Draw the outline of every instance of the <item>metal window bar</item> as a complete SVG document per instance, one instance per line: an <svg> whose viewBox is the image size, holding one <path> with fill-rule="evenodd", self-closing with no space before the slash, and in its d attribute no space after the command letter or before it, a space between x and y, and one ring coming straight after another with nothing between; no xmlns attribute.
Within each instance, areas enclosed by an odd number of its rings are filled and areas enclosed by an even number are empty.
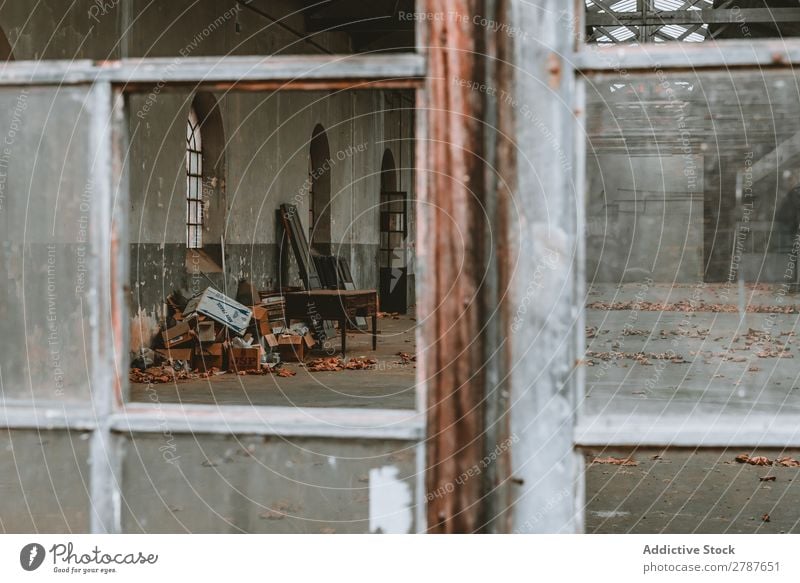
<svg viewBox="0 0 800 583"><path fill-rule="evenodd" d="M590 31L587 42L611 44L624 44L654 41L669 41L700 42L716 36L709 33L708 24L721 24L726 26L738 23L758 24L762 23L775 24L800 22L800 8L743 8L731 7L731 0L714 8L712 0L637 0L635 7L632 0L617 2L585 0L585 22ZM716 34L722 33L721 28Z"/></svg>

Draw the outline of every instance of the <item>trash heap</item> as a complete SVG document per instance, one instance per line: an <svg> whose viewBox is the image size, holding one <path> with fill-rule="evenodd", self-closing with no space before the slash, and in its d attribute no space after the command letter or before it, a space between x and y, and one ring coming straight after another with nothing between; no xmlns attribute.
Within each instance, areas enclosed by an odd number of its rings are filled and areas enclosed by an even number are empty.
<svg viewBox="0 0 800 583"><path fill-rule="evenodd" d="M236 301L210 286L195 296L188 298L180 291L175 291L166 298L166 315L160 331L150 347L131 354L130 381L137 383L165 383L183 379L208 377L225 371L241 374L265 374L274 373L280 376L294 376L294 372L282 367L283 362L303 362L317 342L305 323L286 324L284 313L284 298L281 292L259 292L254 299L252 294L237 294ZM256 300L249 305L237 300Z"/></svg>

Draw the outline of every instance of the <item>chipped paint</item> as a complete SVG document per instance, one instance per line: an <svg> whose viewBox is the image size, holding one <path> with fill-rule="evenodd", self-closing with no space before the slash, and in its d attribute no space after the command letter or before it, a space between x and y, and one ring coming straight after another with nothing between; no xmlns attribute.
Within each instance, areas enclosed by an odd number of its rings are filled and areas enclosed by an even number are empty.
<svg viewBox="0 0 800 583"><path fill-rule="evenodd" d="M371 533L404 534L411 532L413 522L412 505L412 495L410 485L398 478L399 472L398 468L394 466L382 466L384 467L370 469L369 476L369 529Z"/></svg>

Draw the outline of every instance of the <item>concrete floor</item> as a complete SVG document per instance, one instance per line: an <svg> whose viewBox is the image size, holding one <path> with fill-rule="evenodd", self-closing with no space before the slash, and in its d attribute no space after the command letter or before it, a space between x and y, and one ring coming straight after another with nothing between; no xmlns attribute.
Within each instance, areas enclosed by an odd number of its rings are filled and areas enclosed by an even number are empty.
<svg viewBox="0 0 800 583"><path fill-rule="evenodd" d="M744 452L773 459L786 456L800 458L800 452L768 450L747 451L741 448L722 450L678 450L595 448L586 451L586 492L585 515L587 533L777 533L800 532L800 468L786 467L762 467L734 462L735 457ZM638 466L619 466L590 463L596 456L633 457ZM760 481L760 477L775 476L775 481ZM761 519L765 514L769 514L769 523Z"/></svg>
<svg viewBox="0 0 800 583"><path fill-rule="evenodd" d="M771 313L770 309L796 311L800 298L796 293L784 293L779 285L746 286L741 303L736 288L710 284L690 285L591 285L587 301L587 354L585 358L586 393L579 412L584 426L606 422L613 433L614 420L645 420L645 424L694 428L727 420L733 427L747 427L751 420L764 419L793 428L800 412L800 342L797 338L799 314ZM711 450L673 449L665 451L594 448L586 454L586 533L705 533L800 532L800 475L797 468L752 466L735 463L733 458L747 449ZM635 457L637 467L589 464L595 456ZM774 458L798 453L772 451L747 452ZM653 309L649 302L669 304L670 310ZM620 309L608 309L609 302L629 302ZM760 482L759 476L776 475L776 481ZM739 305L750 306L743 315L735 311ZM763 514L769 514L770 522L761 521Z"/></svg>
<svg viewBox="0 0 800 583"><path fill-rule="evenodd" d="M378 362L372 370L347 370L335 372L310 372L298 363L285 363L284 367L298 373L293 377L280 377L276 375L250 375L242 376L228 373L205 379L182 380L174 383L152 385L160 403L197 403L275 406L415 409L415 363L402 364L396 353L402 352L415 353L414 334L416 321L412 312L396 319L390 317L378 319L379 334L376 352L371 350L371 335L349 332L347 340L347 358L361 356L374 359ZM146 384L131 383L131 401L153 402L153 397ZM306 360L327 356L321 351L314 351ZM339 337L332 340L339 356Z"/></svg>
<svg viewBox="0 0 800 583"><path fill-rule="evenodd" d="M743 318L737 313L707 311L714 305L734 306L739 302L734 288L729 294L723 287L706 284L703 288L659 286L644 289L635 285L591 287L588 302L631 302L639 295L639 301L674 304L683 300L686 311L668 311L587 309L586 323L589 333L586 362L586 394L581 413L587 416L608 414L683 418L708 415L739 417L743 415L760 413L796 415L800 410L800 342L797 337L800 314L746 313ZM776 300L776 289L760 285L760 289L747 289L747 305L792 307L800 296L787 294L782 301ZM637 352L646 352L646 361L634 359ZM609 352L625 353L623 358L612 357Z"/></svg>

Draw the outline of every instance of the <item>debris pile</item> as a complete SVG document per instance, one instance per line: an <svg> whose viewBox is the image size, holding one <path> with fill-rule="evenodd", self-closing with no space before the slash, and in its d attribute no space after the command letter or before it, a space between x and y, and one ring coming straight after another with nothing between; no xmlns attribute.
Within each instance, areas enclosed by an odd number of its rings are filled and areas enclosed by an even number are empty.
<svg viewBox="0 0 800 583"><path fill-rule="evenodd" d="M307 352L317 343L305 324L286 325L284 313L285 300L282 292L258 292L259 303L248 306L230 298L212 287L208 288L188 299L181 291L174 291L165 300L166 311L159 333L154 335L149 347L140 343L131 355L130 381L134 383L165 383L194 378L206 378L226 371L241 374L275 374L283 377L294 376L294 372L282 367L282 361L304 361ZM240 293L237 297L253 297Z"/></svg>

